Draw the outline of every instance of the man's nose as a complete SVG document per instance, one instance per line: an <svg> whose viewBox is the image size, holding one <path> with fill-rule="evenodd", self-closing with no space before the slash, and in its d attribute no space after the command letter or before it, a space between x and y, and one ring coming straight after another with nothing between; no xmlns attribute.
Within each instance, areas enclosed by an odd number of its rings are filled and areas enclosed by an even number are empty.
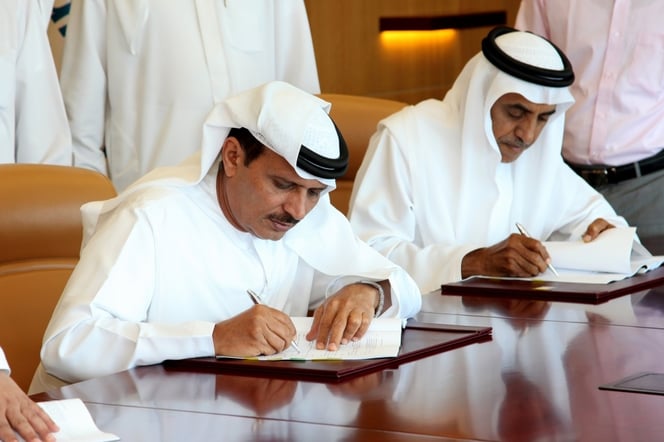
<svg viewBox="0 0 664 442"><path fill-rule="evenodd" d="M525 144L529 145L533 144L537 136L537 120L534 116L533 118L527 118L520 122L515 133Z"/></svg>
<svg viewBox="0 0 664 442"><path fill-rule="evenodd" d="M290 192L288 198L284 206L284 210L292 217L299 221L303 219L307 212L307 206L306 189L299 189L298 191Z"/></svg>

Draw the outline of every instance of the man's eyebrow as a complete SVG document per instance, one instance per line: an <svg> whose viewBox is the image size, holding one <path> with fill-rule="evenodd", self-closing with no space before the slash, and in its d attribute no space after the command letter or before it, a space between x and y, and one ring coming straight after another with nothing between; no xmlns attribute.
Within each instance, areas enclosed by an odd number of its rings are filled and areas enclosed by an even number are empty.
<svg viewBox="0 0 664 442"><path fill-rule="evenodd" d="M308 189L317 191L322 192L328 189L328 187L327 185L323 185L321 186L311 187Z"/></svg>
<svg viewBox="0 0 664 442"><path fill-rule="evenodd" d="M508 107L519 110L525 113L526 113L530 114L534 112L522 104L520 103L512 103L507 105ZM542 116L549 116L555 113L556 112L556 108L555 108L550 111L546 112L543 112L538 115Z"/></svg>
<svg viewBox="0 0 664 442"><path fill-rule="evenodd" d="M313 191L321 193L327 190L328 188L328 186L327 185L315 186L309 187L297 184L298 183L293 183L297 186L305 189L308 191Z"/></svg>
<svg viewBox="0 0 664 442"><path fill-rule="evenodd" d="M297 187L306 188L309 190L314 190L322 192L328 189L329 186L322 184L320 186L308 187L303 185L284 177L277 175L271 175L272 179L279 181L283 182L282 183Z"/></svg>
<svg viewBox="0 0 664 442"><path fill-rule="evenodd" d="M506 105L509 106L507 107L514 109L519 110L526 113L533 113L532 110L531 110L522 104L520 103L511 103Z"/></svg>

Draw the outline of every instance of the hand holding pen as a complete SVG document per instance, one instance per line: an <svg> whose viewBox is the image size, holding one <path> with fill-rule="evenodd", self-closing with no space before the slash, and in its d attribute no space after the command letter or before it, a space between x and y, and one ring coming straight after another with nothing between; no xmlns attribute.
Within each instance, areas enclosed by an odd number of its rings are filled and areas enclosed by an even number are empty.
<svg viewBox="0 0 664 442"><path fill-rule="evenodd" d="M248 288L247 293L253 302L257 305L262 305L264 304L260 296L252 290ZM301 353L300 349L297 345L295 341L291 341L290 346L294 349L299 353Z"/></svg>
<svg viewBox="0 0 664 442"><path fill-rule="evenodd" d="M526 230L520 223L516 223L516 226L520 233L521 234L526 237L531 238L531 237ZM547 266L555 276L559 276L558 272L556 270L550 262L549 263L548 261Z"/></svg>

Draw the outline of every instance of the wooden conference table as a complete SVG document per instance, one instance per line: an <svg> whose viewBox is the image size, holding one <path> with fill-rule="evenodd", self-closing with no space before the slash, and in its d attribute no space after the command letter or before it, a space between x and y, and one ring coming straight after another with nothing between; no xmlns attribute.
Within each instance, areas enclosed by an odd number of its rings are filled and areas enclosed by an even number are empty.
<svg viewBox="0 0 664 442"><path fill-rule="evenodd" d="M493 327L492 341L473 344L339 383L323 383L200 372L175 371L159 366L142 367L102 378L90 380L35 396L37 400L77 397L83 399L100 429L119 435L123 441L239 440L292 441L429 441L433 440L570 441L664 441L664 396L601 390L597 387L641 372L664 372L664 286L594 305L524 300L502 300L428 294L418 318L423 321Z"/></svg>

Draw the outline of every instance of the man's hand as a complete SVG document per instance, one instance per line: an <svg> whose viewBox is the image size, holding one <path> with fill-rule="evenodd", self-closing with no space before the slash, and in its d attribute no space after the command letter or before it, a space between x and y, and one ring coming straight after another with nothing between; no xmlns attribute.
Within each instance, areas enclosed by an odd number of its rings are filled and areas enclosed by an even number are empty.
<svg viewBox="0 0 664 442"><path fill-rule="evenodd" d="M602 218L598 218L591 223L588 227L582 238L584 242L589 242L595 239L601 233L604 231L616 227L607 221Z"/></svg>
<svg viewBox="0 0 664 442"><path fill-rule="evenodd" d="M550 258L545 248L540 241L520 234L511 234L507 239L490 247L477 249L469 253L463 258L461 266L462 277L464 278L476 275L494 276L527 277L535 276L545 271Z"/></svg>
<svg viewBox="0 0 664 442"><path fill-rule="evenodd" d="M282 312L265 305L254 305L253 307L230 319L216 324L213 331L213 338L216 355L247 357L261 355L271 355L282 351L287 348L296 336L296 330L289 316Z"/></svg>
<svg viewBox="0 0 664 442"><path fill-rule="evenodd" d="M55 441L55 437L51 433L59 431L58 427L43 409L29 398L7 373L0 373L0 441L17 441L14 430L24 439L29 442L36 441Z"/></svg>
<svg viewBox="0 0 664 442"><path fill-rule="evenodd" d="M319 307L314 311L314 320L311 329L306 336L309 341L316 339L316 348L336 351L339 345L358 340L366 333L374 316L379 297L378 290L370 285L358 283L345 286L333 296L329 298ZM390 296L389 285L382 283L385 293L385 303L389 302Z"/></svg>

